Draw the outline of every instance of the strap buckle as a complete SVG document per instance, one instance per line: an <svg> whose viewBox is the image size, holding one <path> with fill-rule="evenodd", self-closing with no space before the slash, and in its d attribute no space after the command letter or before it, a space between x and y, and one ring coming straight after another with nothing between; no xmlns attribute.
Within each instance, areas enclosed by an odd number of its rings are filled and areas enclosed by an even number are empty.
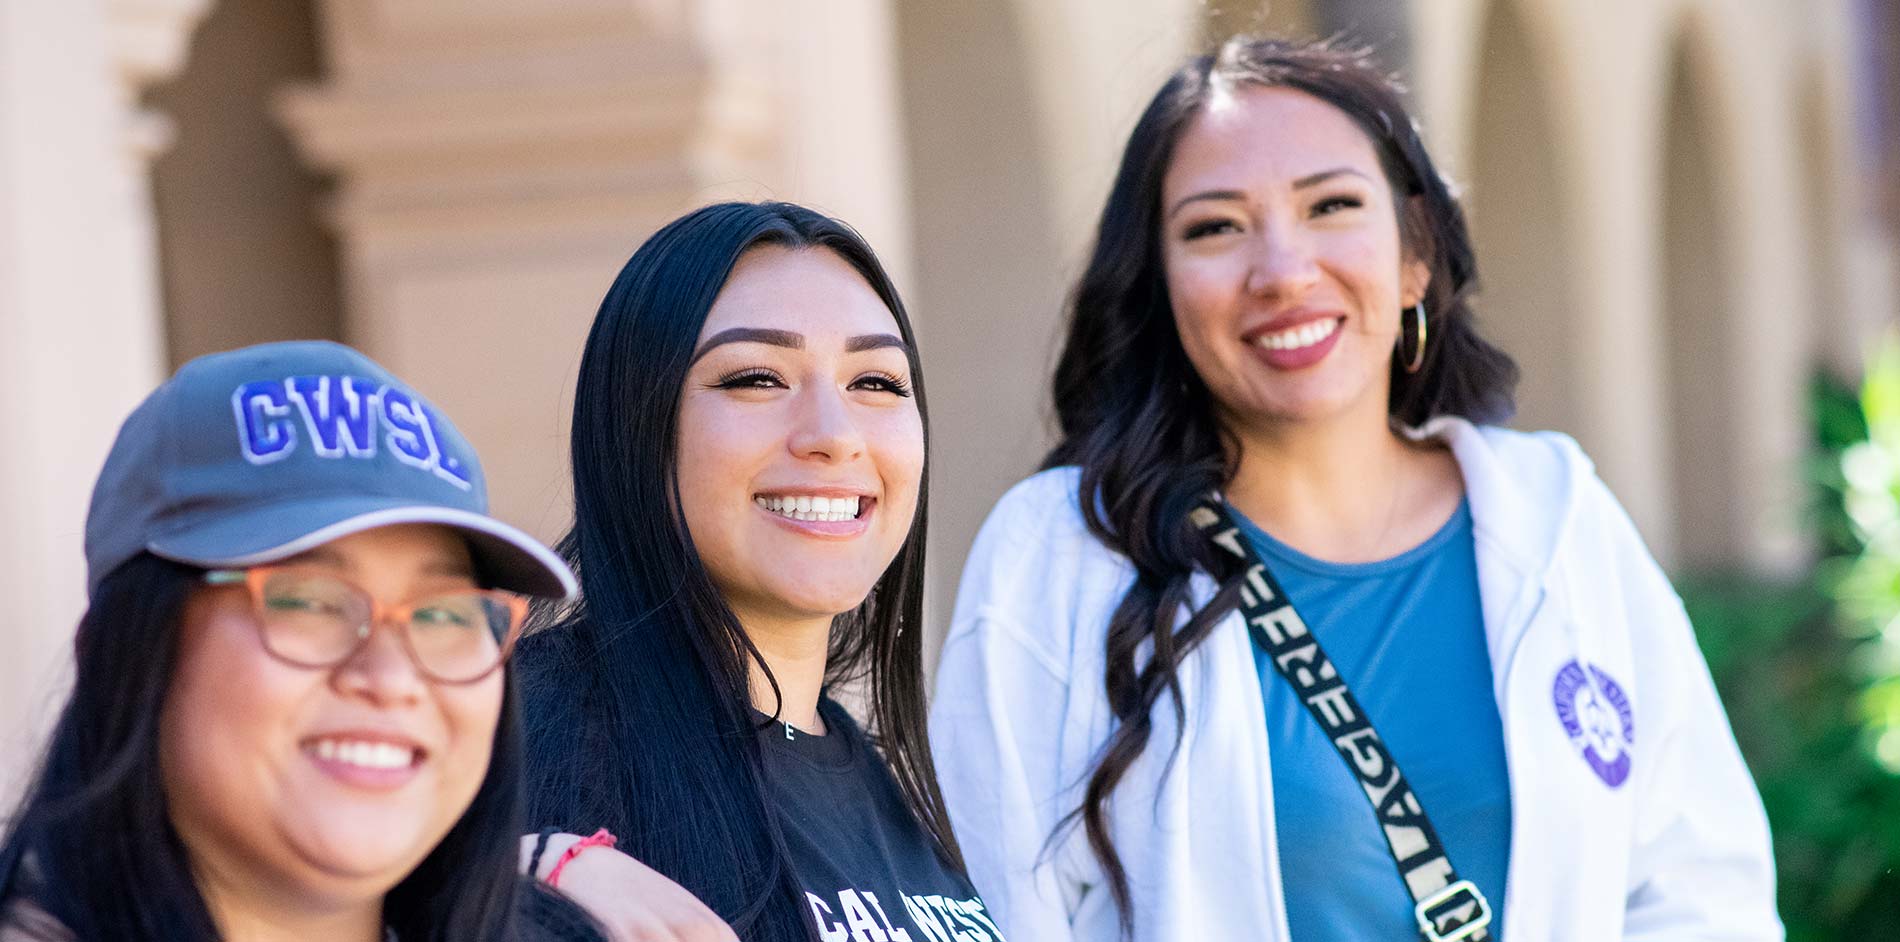
<svg viewBox="0 0 1900 942"><path fill-rule="evenodd" d="M1417 903L1414 912L1419 928L1426 942L1457 942L1473 937L1488 927L1492 920L1492 912L1487 900L1471 881L1462 879L1448 885ZM1442 920L1454 919L1460 911L1475 906L1475 912L1448 932L1442 932L1439 928Z"/></svg>

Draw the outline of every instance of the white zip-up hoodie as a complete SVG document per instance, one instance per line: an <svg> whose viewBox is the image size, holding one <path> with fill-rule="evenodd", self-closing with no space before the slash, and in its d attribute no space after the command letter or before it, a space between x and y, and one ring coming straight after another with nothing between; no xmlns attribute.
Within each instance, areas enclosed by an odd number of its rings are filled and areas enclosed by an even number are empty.
<svg viewBox="0 0 1900 942"><path fill-rule="evenodd" d="M1605 942L1609 940L1780 940L1766 819L1677 596L1576 443L1554 433L1524 434L1440 418L1415 434L1448 441L1462 470L1472 516L1484 625L1505 741L1514 812L1502 939L1506 942ZM1133 578L1130 564L1088 534L1077 505L1078 469L1058 468L1032 476L1004 495L973 544L938 671L930 731L940 780L971 876L1010 940L1112 942L1120 938L1117 909L1079 822L1065 828L1113 725L1103 686L1106 623ZM1148 745L1113 792L1110 829L1131 884L1136 942L1287 941L1263 703L1248 633L1236 613L1223 620L1179 671L1187 724L1178 738L1169 698L1159 700ZM1212 596L1213 581L1196 575L1196 605Z"/></svg>

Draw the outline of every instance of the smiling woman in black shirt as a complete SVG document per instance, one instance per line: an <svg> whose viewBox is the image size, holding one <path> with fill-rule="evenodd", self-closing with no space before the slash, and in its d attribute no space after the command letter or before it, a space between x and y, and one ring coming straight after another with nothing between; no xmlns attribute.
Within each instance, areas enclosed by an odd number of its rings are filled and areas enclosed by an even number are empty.
<svg viewBox="0 0 1900 942"><path fill-rule="evenodd" d="M1000 938L964 875L924 738L921 602L926 422L914 335L895 291L867 245L844 224L788 203L731 204L698 209L657 232L628 261L603 301L583 355L572 426L575 521L561 548L582 579L580 604L550 616L564 628L526 638L518 655L530 743L528 796L534 823L582 834L604 827L618 836L618 850L550 851L534 869L544 879L561 864L560 887L612 928L655 925L632 878L645 871L625 853L687 889L747 941L978 942ZM871 733L863 732L827 693L847 683L862 691Z"/></svg>

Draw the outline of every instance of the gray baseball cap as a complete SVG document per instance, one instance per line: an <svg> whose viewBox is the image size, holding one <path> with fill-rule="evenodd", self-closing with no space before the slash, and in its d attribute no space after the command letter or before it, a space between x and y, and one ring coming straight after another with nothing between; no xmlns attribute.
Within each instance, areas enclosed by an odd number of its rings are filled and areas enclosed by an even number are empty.
<svg viewBox="0 0 1900 942"><path fill-rule="evenodd" d="M348 347L321 340L260 345L194 359L150 395L124 422L93 492L85 533L89 594L112 571L143 552L204 568L237 568L279 561L349 534L392 524L427 523L451 526L466 538L482 581L495 587L543 597L571 597L577 586L568 567L538 540L489 516L484 478L474 451L444 414L367 357Z"/></svg>

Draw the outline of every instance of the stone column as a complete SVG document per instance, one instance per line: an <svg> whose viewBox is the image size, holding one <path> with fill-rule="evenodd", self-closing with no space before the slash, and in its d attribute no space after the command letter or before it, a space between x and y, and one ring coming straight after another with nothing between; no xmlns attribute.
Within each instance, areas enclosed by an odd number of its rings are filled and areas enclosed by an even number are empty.
<svg viewBox="0 0 1900 942"><path fill-rule="evenodd" d="M1128 134L1150 97L1202 42L1203 20L1199 4L1186 0L1010 0L1023 41L1029 85L1025 90L1034 104L1038 125L1037 144L1044 154L1045 173L1059 241L1055 261L1066 271L1079 271L1093 240L1094 228Z"/></svg>
<svg viewBox="0 0 1900 942"><path fill-rule="evenodd" d="M1095 225L1129 131L1150 96L1200 41L1206 23L1200 6L1180 0L945 0L904 4L899 18L918 254L917 289L911 299L926 360L933 426L929 615L931 659L950 616L957 581L972 540L997 498L1012 484L1033 472L1050 442L1048 379L1063 322L1063 296L1086 260Z"/></svg>
<svg viewBox="0 0 1900 942"><path fill-rule="evenodd" d="M85 603L82 532L90 489L121 418L161 379L163 359L148 163L166 144L166 122L136 106L139 91L181 67L193 27L207 10L210 0L0 0L0 442L0 594L9 600L6 628L0 630L0 802L8 803L32 768L39 734L51 721L69 671L68 643Z"/></svg>

